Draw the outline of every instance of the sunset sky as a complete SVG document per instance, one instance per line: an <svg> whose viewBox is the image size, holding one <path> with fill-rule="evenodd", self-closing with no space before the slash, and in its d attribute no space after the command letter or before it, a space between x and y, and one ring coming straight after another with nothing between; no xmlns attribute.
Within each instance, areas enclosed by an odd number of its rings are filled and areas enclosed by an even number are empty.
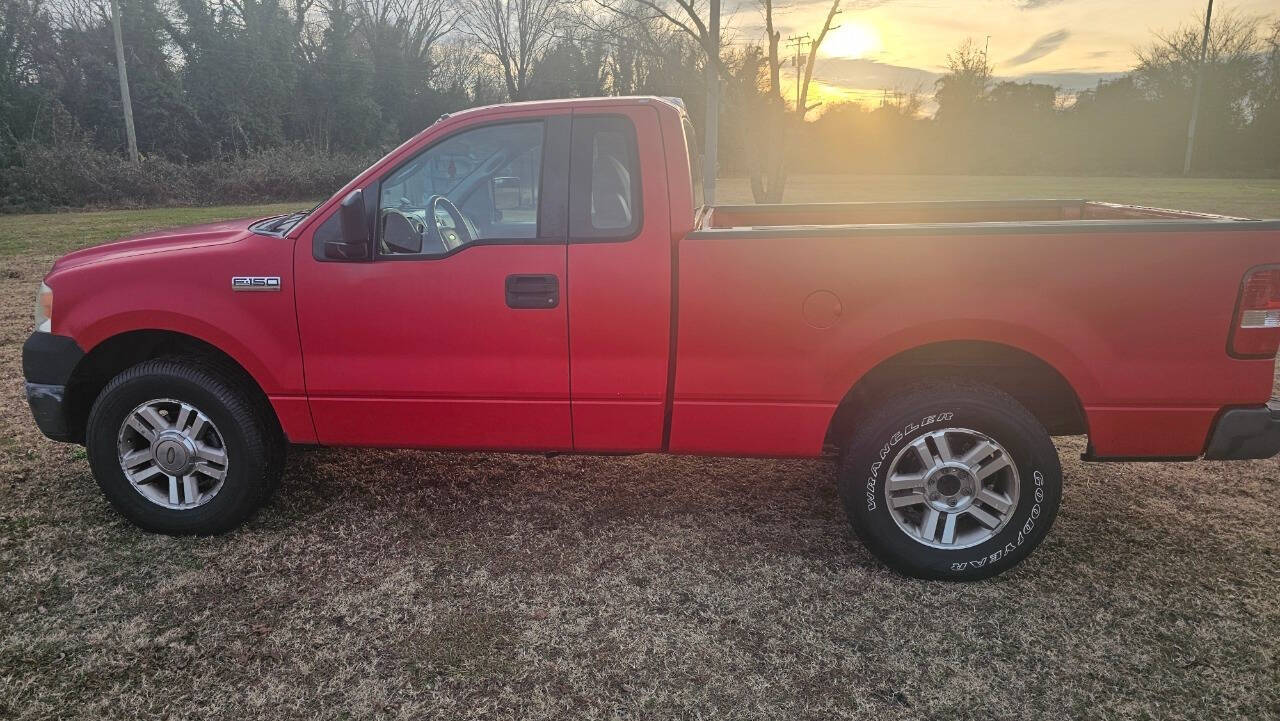
<svg viewBox="0 0 1280 721"><path fill-rule="evenodd" d="M1153 31L1175 29L1178 25L1202 21L1206 0L850 0L844 0L844 10L822 48L815 75L821 100L848 98L877 103L885 89L908 91L919 87L924 95L931 95L935 78L944 70L946 55L968 36L981 46L990 35L989 56L997 78L1050 83L1071 90L1091 87L1101 78L1112 77L1133 67L1135 47L1145 44ZM793 0L775 14L783 36L806 33L817 36L831 0ZM754 0L725 1L726 23L738 42L755 42L762 34L763 18ZM1249 14L1280 14L1280 0L1217 0L1214 14L1230 8ZM791 74L786 90L792 98L795 78Z"/></svg>

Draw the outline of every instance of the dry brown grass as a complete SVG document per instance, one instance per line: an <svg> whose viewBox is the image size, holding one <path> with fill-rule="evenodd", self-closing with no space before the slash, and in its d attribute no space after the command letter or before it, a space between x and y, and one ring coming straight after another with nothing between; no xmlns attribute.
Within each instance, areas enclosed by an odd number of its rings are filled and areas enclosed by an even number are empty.
<svg viewBox="0 0 1280 721"><path fill-rule="evenodd" d="M1067 482L1062 512L1046 544L1018 570L990 582L957 585L911 581L889 573L852 539L837 501L828 463L648 457L619 458L321 450L296 451L278 498L246 528L219 539L177 539L143 533L128 525L101 500L79 448L46 442L35 431L22 398L19 346L29 331L33 289L51 256L0 257L0 717L19 718L820 718L1031 719L1054 718L1277 718L1280 707L1280 526L1275 522L1280 463L1081 464L1081 439L1060 441Z"/></svg>

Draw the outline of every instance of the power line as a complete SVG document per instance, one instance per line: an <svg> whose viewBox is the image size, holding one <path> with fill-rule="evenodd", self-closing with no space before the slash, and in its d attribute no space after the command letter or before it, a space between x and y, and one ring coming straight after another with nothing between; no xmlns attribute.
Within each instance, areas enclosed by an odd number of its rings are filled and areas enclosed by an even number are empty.
<svg viewBox="0 0 1280 721"><path fill-rule="evenodd" d="M122 35L120 11L116 0L111 0L110 4L112 25L117 63L121 98L125 123L128 150L131 162L136 165L140 160L135 131Z"/></svg>
<svg viewBox="0 0 1280 721"><path fill-rule="evenodd" d="M795 52L794 66L796 74L796 88L795 95L796 103L800 104L801 66L801 55L803 51L807 55L808 46L812 45L813 42L809 32L802 35L795 35L787 37L787 48L795 47Z"/></svg>

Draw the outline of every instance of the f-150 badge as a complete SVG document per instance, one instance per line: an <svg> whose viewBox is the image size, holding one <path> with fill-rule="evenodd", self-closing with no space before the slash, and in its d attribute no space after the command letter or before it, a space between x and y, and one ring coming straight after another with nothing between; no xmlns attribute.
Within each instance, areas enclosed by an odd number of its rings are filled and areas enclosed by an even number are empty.
<svg viewBox="0 0 1280 721"><path fill-rule="evenodd" d="M237 276L232 278L231 282L233 291L277 291L281 290L281 279L277 276Z"/></svg>

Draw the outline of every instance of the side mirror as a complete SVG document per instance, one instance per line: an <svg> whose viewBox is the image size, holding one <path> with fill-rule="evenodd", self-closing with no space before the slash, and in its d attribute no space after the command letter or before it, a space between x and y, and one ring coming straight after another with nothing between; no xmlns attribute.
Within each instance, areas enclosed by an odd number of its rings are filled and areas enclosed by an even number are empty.
<svg viewBox="0 0 1280 721"><path fill-rule="evenodd" d="M493 200L494 209L498 211L520 208L521 198L520 178L510 176L503 176L491 178L491 192Z"/></svg>
<svg viewBox="0 0 1280 721"><path fill-rule="evenodd" d="M325 242L324 248L325 258L340 260L360 260L370 258L371 240L362 190L358 189L348 194L341 202L339 210L342 236L342 240Z"/></svg>

